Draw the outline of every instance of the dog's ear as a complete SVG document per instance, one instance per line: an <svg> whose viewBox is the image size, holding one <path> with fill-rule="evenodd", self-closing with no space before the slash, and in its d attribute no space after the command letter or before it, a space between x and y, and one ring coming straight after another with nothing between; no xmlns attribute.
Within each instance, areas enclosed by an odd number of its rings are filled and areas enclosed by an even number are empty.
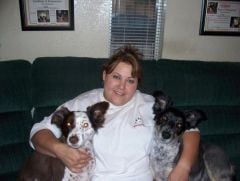
<svg viewBox="0 0 240 181"><path fill-rule="evenodd" d="M63 122L66 117L67 116L71 113L70 112L66 107L61 107L60 109L56 110L53 114L51 119L51 123L56 125L60 128Z"/></svg>
<svg viewBox="0 0 240 181"><path fill-rule="evenodd" d="M88 107L87 110L87 114L94 130L97 131L98 128L102 127L105 120L105 117L104 116L106 112L109 107L109 103L104 101L102 102L100 102Z"/></svg>
<svg viewBox="0 0 240 181"><path fill-rule="evenodd" d="M155 102L153 106L154 115L155 114L160 113L167 109L168 108L172 105L172 101L170 97L164 94L162 91L158 90L159 91L155 91L153 94L154 98L155 98Z"/></svg>
<svg viewBox="0 0 240 181"><path fill-rule="evenodd" d="M195 109L195 110L184 111L184 116L185 114L186 121L188 124L187 129L194 128L195 128L199 125L198 124L207 119L207 118L204 112L200 110Z"/></svg>

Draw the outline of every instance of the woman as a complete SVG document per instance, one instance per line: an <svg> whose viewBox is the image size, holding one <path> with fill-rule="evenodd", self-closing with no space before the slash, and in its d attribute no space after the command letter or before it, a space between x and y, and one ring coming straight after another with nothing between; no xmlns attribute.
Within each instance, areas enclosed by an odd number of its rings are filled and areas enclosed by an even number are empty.
<svg viewBox="0 0 240 181"><path fill-rule="evenodd" d="M117 51L103 66L102 78L104 83L103 89L96 89L80 95L74 99L67 102L63 105L72 111L79 110L86 110L86 107L100 101L106 101L110 103L110 107L105 115L106 119L104 127L100 129L94 138L94 147L96 155L96 167L94 171L93 181L152 181L152 173L149 164L149 151L151 138L154 124L153 119L152 107L154 100L152 96L144 94L137 90L138 85L141 81L142 72L139 63L141 55L137 50L130 46L124 46ZM51 115L41 122L34 125L31 131L31 143L38 151L61 159L66 166L73 172L80 172L83 167L86 166L91 158L85 149L73 149L61 143L55 138L60 136L59 130L50 123ZM176 167L169 176L169 180L174 181L174 180L183 181L188 180L189 171L196 157L198 151L199 139L199 131L185 132L183 137L184 147L181 157Z"/></svg>

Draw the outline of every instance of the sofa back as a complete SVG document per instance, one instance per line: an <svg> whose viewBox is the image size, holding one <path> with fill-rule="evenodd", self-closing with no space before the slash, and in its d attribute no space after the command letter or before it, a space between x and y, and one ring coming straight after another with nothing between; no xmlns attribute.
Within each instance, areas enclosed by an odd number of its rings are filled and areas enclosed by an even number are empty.
<svg viewBox="0 0 240 181"><path fill-rule="evenodd" d="M31 150L27 142L29 135L29 131L33 123L31 113L32 105L31 96L32 92L31 85L31 65L28 61L22 60L16 60L12 61L4 61L0 63L0 180L16 180L15 177L17 174L19 169L23 162L27 157L30 154Z"/></svg>
<svg viewBox="0 0 240 181"><path fill-rule="evenodd" d="M174 60L162 59L157 62L156 73L158 78L159 76L159 81L157 81L157 87L161 89L170 95L171 95L176 104L182 106L191 106L195 105L200 106L200 105L219 106L223 105L226 106L240 106L240 98L239 94L240 90L240 62L213 62Z"/></svg>
<svg viewBox="0 0 240 181"><path fill-rule="evenodd" d="M60 105L66 101L71 99L75 97L79 94L88 90L101 86L101 79L100 74L102 59L85 58L69 57L41 57L43 58L38 58L33 62L32 69L33 95L34 117L34 121L39 121L43 119L43 117L49 115L56 107Z"/></svg>

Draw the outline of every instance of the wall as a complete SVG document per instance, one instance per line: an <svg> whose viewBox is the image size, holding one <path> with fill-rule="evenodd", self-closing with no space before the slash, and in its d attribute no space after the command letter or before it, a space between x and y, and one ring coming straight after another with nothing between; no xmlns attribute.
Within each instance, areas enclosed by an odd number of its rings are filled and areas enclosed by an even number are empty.
<svg viewBox="0 0 240 181"><path fill-rule="evenodd" d="M109 16L110 8L108 0L79 0L75 1L75 31L22 31L21 28L19 6L18 0L0 0L0 60L13 59L26 59L30 61L37 57L44 56L70 56L93 57L108 57L109 41Z"/></svg>
<svg viewBox="0 0 240 181"><path fill-rule="evenodd" d="M240 36L231 37L227 36L199 36L199 30L201 11L201 0L183 0L179 1L173 0L167 0L167 16L165 26L164 43L163 52L162 56L166 58L181 59L193 59L213 61L236 61L240 62Z"/></svg>
<svg viewBox="0 0 240 181"><path fill-rule="evenodd" d="M21 31L20 17L18 0L0 0L0 60L22 59L26 59L30 61L37 57L44 56L70 56L93 57L108 57L109 53L109 13L110 11L109 0L75 0L75 31ZM201 0L185 0L179 1L171 0L167 0L167 11L163 52L163 58L186 59L220 61L240 61L240 37L201 36L198 35L201 10Z"/></svg>

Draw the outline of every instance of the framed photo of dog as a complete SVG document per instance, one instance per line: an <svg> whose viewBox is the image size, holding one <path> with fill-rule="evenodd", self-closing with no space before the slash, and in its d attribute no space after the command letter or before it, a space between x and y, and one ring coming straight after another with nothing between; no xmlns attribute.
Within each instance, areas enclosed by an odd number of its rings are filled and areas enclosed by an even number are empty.
<svg viewBox="0 0 240 181"><path fill-rule="evenodd" d="M240 0L202 0L202 8L200 26L199 34L202 35L212 35L233 36L240 36Z"/></svg>
<svg viewBox="0 0 240 181"><path fill-rule="evenodd" d="M22 30L25 31L32 31L37 30L35 31L54 30L74 30L74 0L19 0L20 11L21 21Z"/></svg>

